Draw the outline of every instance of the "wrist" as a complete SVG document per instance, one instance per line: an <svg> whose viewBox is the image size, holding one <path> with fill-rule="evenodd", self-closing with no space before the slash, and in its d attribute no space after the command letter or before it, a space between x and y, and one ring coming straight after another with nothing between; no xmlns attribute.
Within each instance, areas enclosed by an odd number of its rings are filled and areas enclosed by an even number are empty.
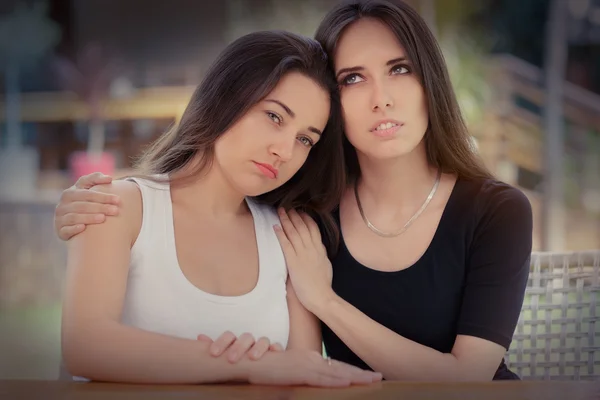
<svg viewBox="0 0 600 400"><path fill-rule="evenodd" d="M248 357L244 357L240 362L236 364L238 366L236 373L239 380L245 383L253 383L260 382L266 373L267 375L273 371L272 364L269 360L278 353L269 351L263 355L263 357L258 360L253 360Z"/></svg>
<svg viewBox="0 0 600 400"><path fill-rule="evenodd" d="M231 363L227 360L226 355L221 355L216 357L210 354L210 347L211 343L205 341L197 340L196 342L201 353L205 353L199 369L200 378L203 383L207 374L214 377L212 379L216 382L229 382L248 383L251 365L251 361L246 357L242 358L238 363Z"/></svg>
<svg viewBox="0 0 600 400"><path fill-rule="evenodd" d="M320 317L330 309L331 305L337 301L338 297L331 287L329 287L323 291L321 295L315 298L315 300L307 309L321 320L323 319Z"/></svg>
<svg viewBox="0 0 600 400"><path fill-rule="evenodd" d="M256 367L250 359L244 358L237 363L232 365L233 371L233 376L235 381L237 382L250 383L252 378L252 370Z"/></svg>

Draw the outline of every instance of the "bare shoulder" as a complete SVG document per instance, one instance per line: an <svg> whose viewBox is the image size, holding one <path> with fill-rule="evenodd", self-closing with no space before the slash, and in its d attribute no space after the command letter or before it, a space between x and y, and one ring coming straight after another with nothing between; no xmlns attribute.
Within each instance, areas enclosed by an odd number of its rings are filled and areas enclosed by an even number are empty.
<svg viewBox="0 0 600 400"><path fill-rule="evenodd" d="M110 194L114 194L119 196L122 201L132 201L141 200L141 196L140 191L138 186L135 182L126 180L114 180L112 183L96 185L90 188L90 190Z"/></svg>
<svg viewBox="0 0 600 400"><path fill-rule="evenodd" d="M116 180L111 183L93 186L90 190L119 196L120 200L118 216L108 216L105 222L101 224L88 226L85 230L100 230L107 233L120 229L126 229L133 243L137 237L141 228L142 216L142 197L141 192L138 186L135 182L126 180Z"/></svg>
<svg viewBox="0 0 600 400"><path fill-rule="evenodd" d="M122 209L132 209L139 208L141 211L141 205L142 199L141 192L138 186L135 182L126 180L116 180L111 183L93 186L90 190L119 196L121 203L120 205Z"/></svg>

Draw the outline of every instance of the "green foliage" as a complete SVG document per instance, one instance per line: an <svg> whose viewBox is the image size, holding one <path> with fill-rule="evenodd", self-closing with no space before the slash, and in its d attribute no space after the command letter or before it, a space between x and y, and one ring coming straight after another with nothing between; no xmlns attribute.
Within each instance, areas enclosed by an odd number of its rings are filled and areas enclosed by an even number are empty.
<svg viewBox="0 0 600 400"><path fill-rule="evenodd" d="M476 22L476 18L489 4L489 0L468 1L460 0L434 0L436 26L434 30L438 33L438 39L448 66L449 73L464 117L468 125L475 125L482 121L486 109L492 100L492 89L487 80L486 65L486 58L492 46L491 41L487 38L485 29Z"/></svg>

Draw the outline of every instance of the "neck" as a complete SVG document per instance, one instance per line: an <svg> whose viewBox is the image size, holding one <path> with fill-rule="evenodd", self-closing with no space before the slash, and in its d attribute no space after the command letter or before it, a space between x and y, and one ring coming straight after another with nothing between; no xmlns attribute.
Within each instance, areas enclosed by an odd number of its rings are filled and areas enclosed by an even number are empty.
<svg viewBox="0 0 600 400"><path fill-rule="evenodd" d="M362 203L367 203L371 205L370 209L389 209L396 210L405 208L412 209L421 205L425 200L433 187L437 173L437 169L430 166L427 159L423 143L409 154L395 159L385 160L375 160L359 153L358 157L361 173L358 185L359 193Z"/></svg>
<svg viewBox="0 0 600 400"><path fill-rule="evenodd" d="M171 188L172 203L181 205L188 209L210 218L228 218L235 217L247 213L247 207L245 203L245 196L235 189L225 178L219 169L213 165L206 173L202 172L201 176L188 179L187 178L192 170L193 166L188 167L173 176L176 181L179 178L184 178L185 182L181 184L174 183Z"/></svg>

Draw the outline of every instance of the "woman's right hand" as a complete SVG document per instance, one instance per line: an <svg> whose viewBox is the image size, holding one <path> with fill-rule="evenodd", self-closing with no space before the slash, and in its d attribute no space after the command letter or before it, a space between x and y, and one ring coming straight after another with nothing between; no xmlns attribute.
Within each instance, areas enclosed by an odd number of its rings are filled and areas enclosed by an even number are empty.
<svg viewBox="0 0 600 400"><path fill-rule="evenodd" d="M259 362L248 362L248 382L252 384L271 385L302 385L326 387L344 387L352 385L364 385L382 381L382 374L364 370L348 364L333 360L325 359L318 352L298 349L293 349L282 352L267 352Z"/></svg>
<svg viewBox="0 0 600 400"><path fill-rule="evenodd" d="M59 238L65 241L82 232L85 230L86 225L103 223L107 216L118 215L118 210L119 200L118 196L102 193L97 191L89 190L91 187L102 184L108 184L112 182L112 177L96 172L79 178L75 185L63 191L59 202L55 211L55 232Z"/></svg>

